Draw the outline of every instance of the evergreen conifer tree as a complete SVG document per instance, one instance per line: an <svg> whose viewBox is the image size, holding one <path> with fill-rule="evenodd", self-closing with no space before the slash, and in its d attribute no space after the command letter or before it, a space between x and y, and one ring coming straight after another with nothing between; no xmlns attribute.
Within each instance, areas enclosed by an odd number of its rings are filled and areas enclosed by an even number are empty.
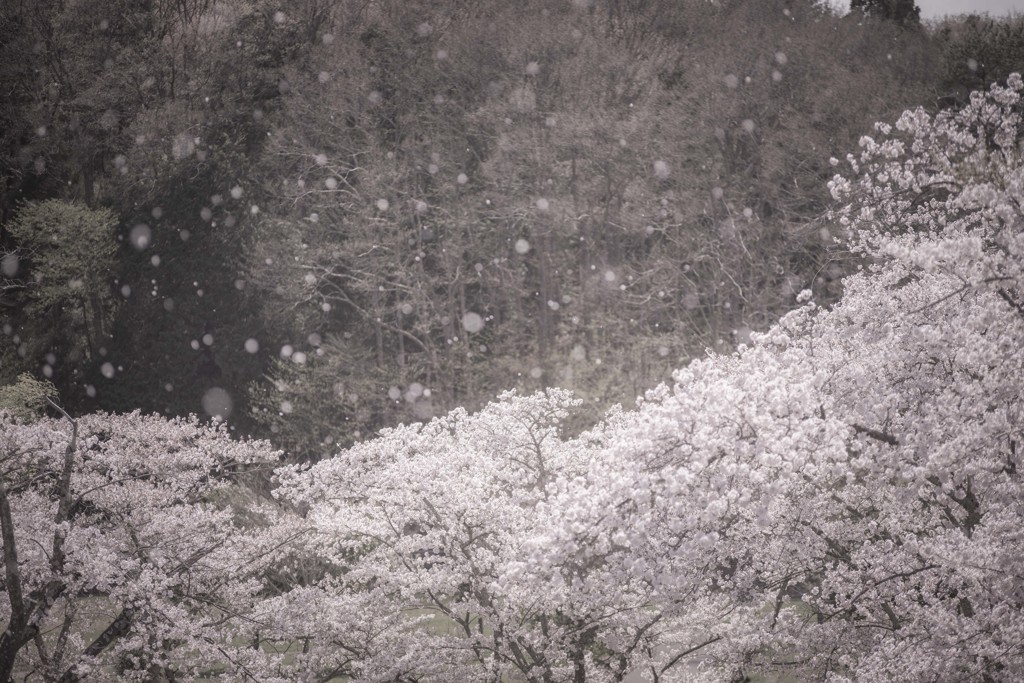
<svg viewBox="0 0 1024 683"><path fill-rule="evenodd" d="M850 6L852 11L859 11L869 16L894 21L903 26L917 26L920 22L920 9L914 0L851 0Z"/></svg>

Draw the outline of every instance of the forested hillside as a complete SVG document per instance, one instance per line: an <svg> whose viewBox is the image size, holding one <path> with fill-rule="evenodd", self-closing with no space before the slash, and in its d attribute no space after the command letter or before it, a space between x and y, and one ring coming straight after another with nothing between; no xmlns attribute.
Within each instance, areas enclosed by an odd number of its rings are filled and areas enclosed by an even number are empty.
<svg viewBox="0 0 1024 683"><path fill-rule="evenodd" d="M964 16L923 24L913 1L855 0L845 17L809 0L288 0L6 0L0 17L0 682L201 681L363 683L793 683L1016 683L1024 678L1024 344L1024 19Z"/></svg>
<svg viewBox="0 0 1024 683"><path fill-rule="evenodd" d="M963 104L968 93L1021 67L1022 22L967 17L927 26L860 11L841 18L806 0L679 2L674 0L329 2L325 0L10 1L0 7L0 149L3 337L0 341L0 382L9 384L24 370L52 381L73 413L104 409L222 416L242 432L270 436L300 459L315 459L385 426L481 405L506 388L568 387L588 403L584 423L618 401L626 403L705 350L728 351L793 307L795 293L809 287L823 304L835 300L857 257L834 243L838 227L824 217L831 156L843 157L872 123L919 104L931 110Z"/></svg>
<svg viewBox="0 0 1024 683"><path fill-rule="evenodd" d="M305 681L369 683L544 683L820 681L831 683L1014 683L1024 678L1024 494L1020 445L1024 436L1024 211L1024 81L1016 72L959 108L932 116L918 107L864 135L828 185L843 244L863 261L838 302L823 308L806 288L795 297L799 307L734 352L695 359L629 410L616 409L580 434L573 421L588 414L581 399L558 387L523 395L507 391L475 413L462 408L425 422L388 429L316 463L282 465L270 443L232 438L223 422L95 413L75 418L59 406L53 385L27 376L0 390L0 521L4 573L0 583L0 681Z"/></svg>

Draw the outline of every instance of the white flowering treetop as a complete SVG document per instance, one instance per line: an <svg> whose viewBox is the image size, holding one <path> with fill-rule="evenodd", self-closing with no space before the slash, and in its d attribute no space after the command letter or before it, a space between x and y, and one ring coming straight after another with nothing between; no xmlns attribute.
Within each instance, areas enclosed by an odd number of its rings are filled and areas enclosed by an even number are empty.
<svg viewBox="0 0 1024 683"><path fill-rule="evenodd" d="M49 681L104 680L151 680L155 676L189 677L212 671L236 671L224 628L256 599L261 575L278 560L279 548L291 532L275 509L249 499L244 514L231 505L230 493L237 489L236 475L254 467L275 465L279 454L264 443L232 440L224 430L189 420L168 420L154 416L95 414L74 421L45 419L21 423L5 413L0 414L0 514L4 568L0 609L0 680L9 680L14 673Z"/></svg>
<svg viewBox="0 0 1024 683"><path fill-rule="evenodd" d="M689 680L685 654L711 679L727 680L741 672L776 669L799 680L998 681L1024 678L1024 491L1020 471L1024 374L1024 220L1020 77L975 97L964 111L929 117L921 112L907 113L881 143L865 139L861 156L849 159L855 175L833 181L841 222L853 232L855 246L873 261L867 270L847 280L844 301L828 312L808 302L739 354L694 362L601 436L606 445L584 478L562 483L551 504L551 528L525 564L555 595L564 591L553 562L570 552L578 565L597 567L578 590L630 607L630 594L614 587L647 584L651 628L662 632L635 664L656 680Z"/></svg>
<svg viewBox="0 0 1024 683"><path fill-rule="evenodd" d="M320 585L320 599L303 588L297 600L341 601L336 609L294 614L310 636L338 644L361 659L352 671L357 680L380 681L565 680L573 665L566 654L580 647L578 626L553 609L545 595L519 583L501 581L506 568L524 554L523 543L535 533L536 511L555 481L583 474L587 464L559 438L560 424L575 403L565 391L551 390L529 397L506 394L474 416L459 410L425 424L396 428L312 467L280 471L279 495L308 509L307 519L321 540L320 553L336 568Z"/></svg>

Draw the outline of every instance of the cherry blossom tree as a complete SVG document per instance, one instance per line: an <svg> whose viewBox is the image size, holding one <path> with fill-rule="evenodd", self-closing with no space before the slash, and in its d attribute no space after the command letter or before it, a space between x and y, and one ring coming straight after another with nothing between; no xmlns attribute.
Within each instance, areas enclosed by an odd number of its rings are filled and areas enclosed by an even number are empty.
<svg viewBox="0 0 1024 683"><path fill-rule="evenodd" d="M230 439L223 426L208 426L193 419L169 420L155 416L102 414L24 421L0 412L0 516L4 570L0 600L0 681L24 676L64 682L83 680L150 680L154 677L189 678L204 672L229 672L237 679L258 679L233 652L230 625L267 594L269 573L274 570L295 534L302 534L276 509L252 496L242 497L238 478L255 467L273 466L280 455L265 443Z"/></svg>
<svg viewBox="0 0 1024 683"><path fill-rule="evenodd" d="M564 596L565 555L589 572L573 590L609 607L633 599L626 587L639 584L651 615L650 648L634 662L656 680L683 679L685 655L693 655L710 678L724 680L753 671L779 670L804 680L1013 681L1024 675L1024 583L1020 563L1024 492L1019 473L1024 324L1021 136L1021 78L1013 75L1006 85L973 95L967 108L931 117L921 110L904 113L895 127L879 125L882 141L864 137L860 155L848 157L851 173L831 182L832 194L843 204L836 217L870 265L845 282L845 298L829 311L808 302L737 354L703 359L676 373L674 385L651 391L637 412L616 418L600 434L602 444L585 476L559 482L540 532L518 571L531 575L546 595ZM616 640L609 628L594 638Z"/></svg>
<svg viewBox="0 0 1024 683"><path fill-rule="evenodd" d="M312 467L280 470L278 496L308 509L307 518L319 540L318 550L335 568L315 585L282 597L285 612L310 602L324 605L314 610L297 609L296 620L305 620L308 635L331 634L321 638L358 657L354 670L358 681L570 680L588 636L582 624L527 584L502 580L507 568L526 552L523 543L533 535L537 510L556 480L580 476L587 470L586 451L560 438L560 425L576 402L563 390L550 390L527 397L508 392L473 416L460 409L430 422L383 431L379 438L364 442ZM368 621L354 629L352 613L369 613Z"/></svg>

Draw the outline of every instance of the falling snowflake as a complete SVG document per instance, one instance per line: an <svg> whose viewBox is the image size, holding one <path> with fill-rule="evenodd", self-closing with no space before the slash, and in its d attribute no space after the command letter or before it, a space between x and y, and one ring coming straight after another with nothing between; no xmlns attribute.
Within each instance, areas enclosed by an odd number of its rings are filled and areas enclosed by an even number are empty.
<svg viewBox="0 0 1024 683"><path fill-rule="evenodd" d="M4 255L0 261L0 271L6 278L14 278L19 269L19 259L17 255L13 253L9 253Z"/></svg>
<svg viewBox="0 0 1024 683"><path fill-rule="evenodd" d="M233 401L227 391L219 387L212 387L205 392L202 398L201 403L204 412L214 418L223 419L227 418L230 414L233 407Z"/></svg>
<svg viewBox="0 0 1024 683"><path fill-rule="evenodd" d="M132 228L129 234L129 238L130 242L135 249L142 251L146 249L152 243L152 232L150 227L145 224L138 224Z"/></svg>
<svg viewBox="0 0 1024 683"><path fill-rule="evenodd" d="M477 313L471 311L464 314L462 320L462 326L467 332L476 333L483 329L484 325L484 319Z"/></svg>

